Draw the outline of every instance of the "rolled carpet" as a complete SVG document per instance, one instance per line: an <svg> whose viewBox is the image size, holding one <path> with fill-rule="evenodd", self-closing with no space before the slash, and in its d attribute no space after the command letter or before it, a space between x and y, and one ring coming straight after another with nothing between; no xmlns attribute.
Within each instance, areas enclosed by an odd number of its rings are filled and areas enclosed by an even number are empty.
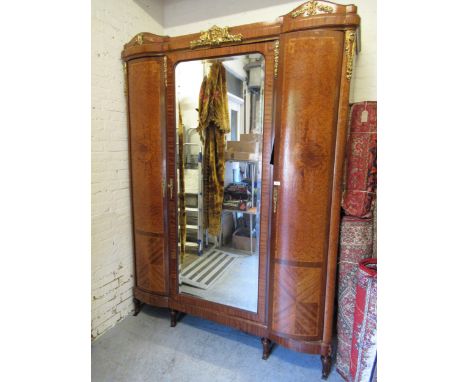
<svg viewBox="0 0 468 382"><path fill-rule="evenodd" d="M350 113L350 132L348 142L346 172L342 205L344 211L346 215L364 218L371 217L373 203L375 196L377 184L377 103L367 101L353 104Z"/></svg>
<svg viewBox="0 0 468 382"><path fill-rule="evenodd" d="M361 260L372 256L373 246L373 224L371 219L366 219L344 216L341 222L339 262L338 267L339 272L338 279L337 340L338 338L337 350L336 369L346 381L350 381L349 376L349 370L354 319L358 265Z"/></svg>
<svg viewBox="0 0 468 382"><path fill-rule="evenodd" d="M377 347L376 335L377 327L377 314L376 310L377 294L377 259L371 258L363 260L359 263L359 269L357 277L356 296L351 353L350 373L352 382L370 382L375 380L374 377L376 373Z"/></svg>

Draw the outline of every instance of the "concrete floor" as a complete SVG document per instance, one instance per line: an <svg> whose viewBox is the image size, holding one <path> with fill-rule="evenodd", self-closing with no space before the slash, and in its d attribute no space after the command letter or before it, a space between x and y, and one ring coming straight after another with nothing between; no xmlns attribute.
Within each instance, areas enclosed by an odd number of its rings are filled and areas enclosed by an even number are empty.
<svg viewBox="0 0 468 382"><path fill-rule="evenodd" d="M145 306L137 317L130 316L92 343L92 382L134 382L138 381L203 382L234 382L267 381L308 382L321 381L321 366L320 357L291 351L280 346L275 346L268 360L263 361L260 339L233 329L189 315L184 316L175 328L170 328L169 310ZM333 367L328 382L343 381Z"/></svg>

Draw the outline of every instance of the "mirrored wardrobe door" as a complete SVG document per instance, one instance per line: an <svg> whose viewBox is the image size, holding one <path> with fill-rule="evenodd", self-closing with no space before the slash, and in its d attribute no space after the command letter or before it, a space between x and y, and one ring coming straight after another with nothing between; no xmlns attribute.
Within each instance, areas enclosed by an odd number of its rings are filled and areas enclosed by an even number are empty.
<svg viewBox="0 0 468 382"><path fill-rule="evenodd" d="M255 53L213 59L179 62L175 69L175 106L177 117L176 151L178 237L178 271L179 293L246 310L256 312L258 303L259 245L262 176L264 57L260 54Z"/></svg>

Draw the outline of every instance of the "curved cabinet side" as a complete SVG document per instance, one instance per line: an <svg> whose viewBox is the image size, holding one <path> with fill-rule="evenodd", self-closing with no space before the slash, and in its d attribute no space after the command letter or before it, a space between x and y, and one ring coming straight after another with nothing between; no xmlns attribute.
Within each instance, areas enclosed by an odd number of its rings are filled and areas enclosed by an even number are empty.
<svg viewBox="0 0 468 382"><path fill-rule="evenodd" d="M168 270L165 215L165 98L163 57L153 57L128 61L128 89L129 129L133 215L136 285L138 289L148 292L164 295L168 295Z"/></svg>
<svg viewBox="0 0 468 382"><path fill-rule="evenodd" d="M272 292L271 302L270 327L273 334L285 339L287 344L296 342L298 347L302 341L321 341L323 333L324 304L331 202L334 173L335 146L343 51L343 31L320 30L286 33L281 36L280 86L282 95L280 105L279 154L275 160L275 181L277 189L277 205L273 223L274 229L271 278Z"/></svg>

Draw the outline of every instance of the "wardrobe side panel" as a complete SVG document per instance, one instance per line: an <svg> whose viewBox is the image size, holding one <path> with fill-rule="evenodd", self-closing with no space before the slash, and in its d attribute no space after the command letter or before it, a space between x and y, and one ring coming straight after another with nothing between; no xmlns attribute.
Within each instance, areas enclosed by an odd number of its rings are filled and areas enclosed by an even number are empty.
<svg viewBox="0 0 468 382"><path fill-rule="evenodd" d="M165 252L165 214L164 201L165 157L164 112L163 63L161 58L150 58L140 60L128 61L128 79L130 130L131 172L135 251L136 286L147 291L163 294L167 293L167 268Z"/></svg>
<svg viewBox="0 0 468 382"><path fill-rule="evenodd" d="M275 220L275 250L273 256L273 287L271 324L273 332L281 336L302 340L316 340L321 338L323 329L324 291L330 217L330 208L333 179L334 156L341 71L342 67L343 33L338 31L302 31L283 34L280 43L282 57L280 69L282 94L280 128L279 156L275 162L275 181L279 181L277 209Z"/></svg>

